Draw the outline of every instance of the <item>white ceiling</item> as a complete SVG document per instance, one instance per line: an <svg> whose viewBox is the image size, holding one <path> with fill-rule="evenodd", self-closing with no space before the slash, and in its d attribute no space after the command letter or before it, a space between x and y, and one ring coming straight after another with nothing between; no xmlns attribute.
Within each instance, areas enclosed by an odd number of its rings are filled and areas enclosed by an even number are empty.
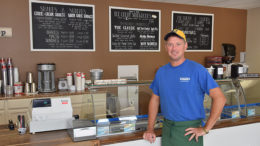
<svg viewBox="0 0 260 146"><path fill-rule="evenodd" d="M206 6L219 7L230 8L245 9L249 9L256 8L260 7L260 0L142 0L145 1L151 1L158 2L173 3L182 4L197 5Z"/></svg>

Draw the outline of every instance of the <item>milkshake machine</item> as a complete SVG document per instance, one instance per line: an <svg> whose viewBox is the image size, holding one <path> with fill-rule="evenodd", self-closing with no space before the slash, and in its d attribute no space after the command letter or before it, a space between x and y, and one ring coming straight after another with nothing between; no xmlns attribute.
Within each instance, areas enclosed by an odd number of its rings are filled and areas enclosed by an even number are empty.
<svg viewBox="0 0 260 146"><path fill-rule="evenodd" d="M37 64L38 72L38 91L41 92L54 92L56 91L55 82L55 78L54 74L55 68L55 64L53 63L40 63L42 64Z"/></svg>

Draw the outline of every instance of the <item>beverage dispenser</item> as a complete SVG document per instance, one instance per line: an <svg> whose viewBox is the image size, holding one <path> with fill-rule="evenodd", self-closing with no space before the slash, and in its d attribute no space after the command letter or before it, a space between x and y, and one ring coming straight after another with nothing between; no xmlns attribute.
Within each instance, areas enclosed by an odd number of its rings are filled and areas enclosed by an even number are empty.
<svg viewBox="0 0 260 146"><path fill-rule="evenodd" d="M55 64L53 63L40 63L42 64L37 64L38 72L38 91L41 92L54 92L56 91L55 82L55 78L54 74L55 68Z"/></svg>

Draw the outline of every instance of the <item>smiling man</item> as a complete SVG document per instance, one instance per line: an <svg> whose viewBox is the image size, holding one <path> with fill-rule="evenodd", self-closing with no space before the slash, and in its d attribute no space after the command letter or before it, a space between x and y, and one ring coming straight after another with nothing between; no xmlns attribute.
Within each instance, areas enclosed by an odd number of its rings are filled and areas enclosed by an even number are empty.
<svg viewBox="0 0 260 146"><path fill-rule="evenodd" d="M158 70L154 79L150 87L152 89L153 93L150 100L149 107L149 114L147 131L144 133L143 138L151 142L151 143L155 141L156 136L154 132L154 125L158 110L159 104L161 104L161 109L164 119L162 137L162 146L203 146L203 135L207 134L214 125L219 117L224 106L226 99L217 84L205 68L201 65L184 57L184 53L188 46L185 34L181 30L175 29L164 36L165 43L165 47L170 59L169 63L165 65ZM202 127L202 121L205 117L203 102L205 93L209 95L212 99L212 103L210 116L204 127Z"/></svg>

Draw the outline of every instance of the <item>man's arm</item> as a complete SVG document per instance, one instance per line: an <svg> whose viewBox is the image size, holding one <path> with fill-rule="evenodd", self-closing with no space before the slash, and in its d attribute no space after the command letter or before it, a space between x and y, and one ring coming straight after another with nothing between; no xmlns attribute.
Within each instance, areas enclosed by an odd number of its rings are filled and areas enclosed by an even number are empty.
<svg viewBox="0 0 260 146"><path fill-rule="evenodd" d="M148 124L147 131L143 134L143 138L146 140L147 140L152 143L155 142L156 134L155 136L154 130L154 126L158 111L159 103L160 103L159 96L157 96L157 95L153 93L150 100L149 104L148 119Z"/></svg>
<svg viewBox="0 0 260 146"><path fill-rule="evenodd" d="M213 128L213 127L220 116L221 113L226 102L226 99L223 93L219 87L217 88L211 89L210 92L210 96L212 99L211 110L209 118L205 126L206 131L208 131Z"/></svg>
<svg viewBox="0 0 260 146"><path fill-rule="evenodd" d="M198 137L206 134L204 130L205 129L207 132L212 129L220 115L222 111L226 101L226 99L223 93L219 87L215 88L210 90L210 95L209 95L212 99L211 110L209 118L204 128L191 128L186 129L187 133L186 132L185 136L191 134L192 134L189 140L192 140L195 136L196 140L197 141L198 141Z"/></svg>

